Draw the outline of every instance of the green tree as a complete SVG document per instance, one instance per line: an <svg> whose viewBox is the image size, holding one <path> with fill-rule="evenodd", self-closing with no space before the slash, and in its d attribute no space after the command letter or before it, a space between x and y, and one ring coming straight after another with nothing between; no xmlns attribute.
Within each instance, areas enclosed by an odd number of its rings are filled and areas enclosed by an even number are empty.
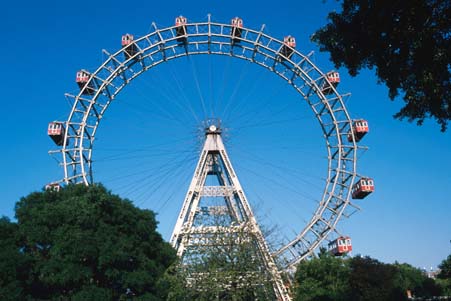
<svg viewBox="0 0 451 301"><path fill-rule="evenodd" d="M170 288L169 300L197 300L202 301L221 300L242 301L265 300L275 300L275 297L270 276L259 254L254 235L243 227L240 231L232 232L225 232L219 231L208 235L209 243L204 246L193 249L187 249L181 262L167 273L165 281Z"/></svg>
<svg viewBox="0 0 451 301"><path fill-rule="evenodd" d="M18 229L17 224L12 223L8 218L4 217L0 219L0 300L17 300L24 299L23 283L26 281L28 266L26 258L19 250L17 246L18 238Z"/></svg>
<svg viewBox="0 0 451 301"><path fill-rule="evenodd" d="M329 23L314 34L311 39L318 43L321 51L328 51L336 67L345 66L354 77L362 68L376 68L376 74L380 82L385 83L389 90L389 98L394 99L401 91L406 104L394 117L400 119L407 118L410 122L415 120L421 125L425 118L434 118L441 126L442 131L446 130L447 124L451 117L451 21L451 2L446 0L410 1L342 0L342 12L333 12L328 15Z"/></svg>
<svg viewBox="0 0 451 301"><path fill-rule="evenodd" d="M350 288L350 295L348 300L357 301L394 301L407 300L406 294L400 287L396 286L395 281L397 274L397 270L394 265L386 264L379 262L378 260L367 257L355 256L350 261L350 265L351 271L349 280Z"/></svg>
<svg viewBox="0 0 451 301"><path fill-rule="evenodd" d="M304 301L334 301L347 300L347 296L349 289L350 268L348 262L348 260L333 256L323 250L322 250L317 258L302 262L298 265L295 277L294 294L295 300Z"/></svg>
<svg viewBox="0 0 451 301"><path fill-rule="evenodd" d="M415 297L429 297L441 295L441 289L433 279L429 278L422 271L407 264L388 264L382 263L373 258L357 256L352 258L346 258L334 257L323 250L319 253L319 257L300 263L295 276L295 300L325 301L329 300L376 301L398 301L407 300L407 290L411 291Z"/></svg>
<svg viewBox="0 0 451 301"><path fill-rule="evenodd" d="M12 291L25 298L52 300L115 300L123 299L129 296L144 300L160 300L161 290L157 282L176 258L174 250L162 238L156 231L157 223L153 212L136 208L130 202L112 194L99 184L88 187L81 185L71 185L58 192L49 191L32 193L18 202L15 209L17 224L9 224L3 219L0 228L2 232L8 227L12 228L10 237L2 235L1 243L9 246L11 254L22 263L17 266L26 268L26 279L22 279L22 273L16 265L16 275L9 279L7 285L20 288ZM1 263L10 256L2 252ZM14 267L6 266L10 271L14 271Z"/></svg>
<svg viewBox="0 0 451 301"><path fill-rule="evenodd" d="M423 271L410 265L405 263L403 264L396 263L393 265L397 270L394 285L401 291L406 293L408 289L414 296L427 297L438 296L441 294L441 290L437 283L433 279L429 278Z"/></svg>
<svg viewBox="0 0 451 301"><path fill-rule="evenodd" d="M439 278L446 279L451 279L451 253L447 258L442 261L439 266L440 272L438 275Z"/></svg>
<svg viewBox="0 0 451 301"><path fill-rule="evenodd" d="M447 258L443 260L439 266L440 271L438 275L437 274L438 281L440 285L443 289L445 295L451 295L451 253Z"/></svg>

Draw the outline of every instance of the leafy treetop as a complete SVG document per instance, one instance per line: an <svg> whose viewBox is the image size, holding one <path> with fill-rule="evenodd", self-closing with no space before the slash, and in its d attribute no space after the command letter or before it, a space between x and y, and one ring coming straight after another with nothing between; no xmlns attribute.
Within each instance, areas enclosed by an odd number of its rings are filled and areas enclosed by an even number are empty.
<svg viewBox="0 0 451 301"><path fill-rule="evenodd" d="M15 208L17 223L12 223L4 219L0 221L1 243L0 261L6 269L0 269L1 300L34 299L85 300L116 300L130 296L147 300L159 300L162 293L158 286L159 279L176 258L175 252L156 231L157 223L153 212L134 207L131 202L112 194L99 184L88 187L81 185L73 185L65 188L58 192L49 191L32 193L18 202Z"/></svg>
<svg viewBox="0 0 451 301"><path fill-rule="evenodd" d="M441 126L441 130L445 132L448 122L451 118L451 21L451 2L446 0L410 1L343 0L341 13L333 12L328 15L329 23L314 34L311 39L318 43L321 51L327 51L331 54L331 58L337 68L343 66L347 68L350 74L354 76L363 68L376 68L376 74L380 82L385 83L389 90L389 96L393 100L401 91L406 104L394 117L400 119L406 118L410 121L416 120L420 126L426 118L434 118Z"/></svg>

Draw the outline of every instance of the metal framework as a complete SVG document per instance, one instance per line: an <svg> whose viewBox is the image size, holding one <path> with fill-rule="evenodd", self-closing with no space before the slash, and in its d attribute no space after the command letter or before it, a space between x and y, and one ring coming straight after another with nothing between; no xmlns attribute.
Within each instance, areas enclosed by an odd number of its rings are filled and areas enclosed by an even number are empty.
<svg viewBox="0 0 451 301"><path fill-rule="evenodd" d="M178 256L182 258L190 248L196 250L204 248L208 245L222 244L228 244L230 240L238 243L244 239L249 240L254 244L254 251L260 259L265 271L269 273L275 296L279 301L287 301L291 300L283 283L281 276L252 211L251 207L247 200L243 189L234 170L222 140L220 127L213 124L206 129L206 139L192 179L174 229L170 242L177 251ZM212 176L217 180L218 186L205 186L207 176ZM216 199L219 198L221 206L201 206L209 204L208 199ZM227 216L227 219L217 220L216 216ZM202 219L196 224L196 219Z"/></svg>
<svg viewBox="0 0 451 301"><path fill-rule="evenodd" d="M312 254L315 250L335 228L340 218L351 214L359 208L350 202L351 188L357 176L356 165L358 148L352 128L353 121L346 110L342 97L329 81L325 73L312 63L309 56L294 50L289 58L282 55L283 41L268 35L264 32L264 24L259 31L242 27L240 37L230 38L234 29L232 25L212 22L208 15L208 22L186 23L186 34L182 43L178 41L176 26L159 29L153 22L154 31L133 41L134 54L126 53L124 47L113 54L103 51L107 58L96 70L90 73L89 81L77 95L65 95L73 103L73 107L65 124L66 130L61 148L48 152L62 157L60 162L64 171L64 177L59 183L77 183L88 185L93 182L92 173L92 151L99 123L111 103L125 86L142 73L164 62L188 55L221 55L233 57L254 63L286 80L300 94L300 99L308 103L317 119L324 135L328 159L327 176L323 194L318 206L311 219L295 238L272 254L281 269L291 270L299 262ZM201 193L215 195L223 192L205 187ZM347 138L348 133L352 137L350 143ZM328 88L328 93L323 93L324 87Z"/></svg>

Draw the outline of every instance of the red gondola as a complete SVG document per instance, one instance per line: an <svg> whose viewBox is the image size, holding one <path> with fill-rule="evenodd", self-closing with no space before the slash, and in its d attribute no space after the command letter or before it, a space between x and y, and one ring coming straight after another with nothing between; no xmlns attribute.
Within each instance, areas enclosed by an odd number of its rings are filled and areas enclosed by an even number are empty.
<svg viewBox="0 0 451 301"><path fill-rule="evenodd" d="M337 87L340 82L340 76L338 72L334 71L331 71L326 74L326 75L328 82L326 81L323 82L322 90L323 94L332 94L333 92L332 88L330 87L329 83L335 88Z"/></svg>
<svg viewBox="0 0 451 301"><path fill-rule="evenodd" d="M92 95L96 92L95 91L94 86L92 81L89 81L90 77L90 73L84 70L81 70L76 73L76 82L78 85L83 94ZM86 87L86 88L83 87L87 86Z"/></svg>
<svg viewBox="0 0 451 301"><path fill-rule="evenodd" d="M361 140L369 131L368 121L362 119L360 120L355 120L352 126L352 132L354 133L355 141L357 142ZM350 131L347 136L348 141L351 142L352 142L352 135Z"/></svg>
<svg viewBox="0 0 451 301"><path fill-rule="evenodd" d="M50 183L45 186L45 190L48 191L52 191L59 192L61 189L61 185L58 183Z"/></svg>
<svg viewBox="0 0 451 301"><path fill-rule="evenodd" d="M290 36L286 36L285 38L284 36L284 41L282 47L280 51L281 56L279 57L283 60L287 58L290 59L294 51L294 49L296 46L296 42L294 37Z"/></svg>
<svg viewBox="0 0 451 301"><path fill-rule="evenodd" d="M54 141L56 145L61 146L63 145L64 141L65 130L64 126L62 122L50 122L48 126L48 136Z"/></svg>
<svg viewBox="0 0 451 301"><path fill-rule="evenodd" d="M241 18L237 17L236 17L231 20L232 29L231 33L232 37L232 45L240 42L240 40L242 33L243 21Z"/></svg>
<svg viewBox="0 0 451 301"><path fill-rule="evenodd" d="M134 36L130 34L126 34L122 36L121 43L123 49L124 47L124 54L126 58L127 59L128 59L133 56L137 53L137 47L135 43L134 42Z"/></svg>
<svg viewBox="0 0 451 301"><path fill-rule="evenodd" d="M352 186L352 198L355 199L362 199L374 191L375 187L374 186L374 181L370 178L362 178Z"/></svg>
<svg viewBox="0 0 451 301"><path fill-rule="evenodd" d="M187 21L187 20L185 17L181 16L177 17L176 17L175 21L176 31L177 41L179 42L186 43L187 39L186 37L187 31L186 27Z"/></svg>
<svg viewBox="0 0 451 301"><path fill-rule="evenodd" d="M346 236L342 236L332 241L328 244L328 248L330 253L336 256L340 256L345 255L348 253L352 251L352 245L350 237Z"/></svg>

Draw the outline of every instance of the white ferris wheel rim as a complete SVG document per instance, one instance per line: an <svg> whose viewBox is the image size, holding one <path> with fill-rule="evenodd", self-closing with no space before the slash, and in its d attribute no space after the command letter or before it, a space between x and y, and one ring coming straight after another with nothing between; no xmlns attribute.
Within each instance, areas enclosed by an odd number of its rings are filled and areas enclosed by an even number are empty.
<svg viewBox="0 0 451 301"><path fill-rule="evenodd" d="M323 194L318 206L310 221L290 242L272 254L283 269L290 269L307 257L333 232L337 232L336 225L341 218L360 208L350 201L352 187L357 176L357 151L363 147L357 145L352 128L353 122L345 106L343 98L329 81L326 75L305 55L294 49L289 58L281 56L280 51L284 42L264 33L264 25L258 30L241 27L241 37L231 39L233 25L211 22L210 15L207 22L187 23L183 43L179 43L175 26L158 29L153 22L154 31L133 41L138 50L130 57L125 56L126 48L122 48L113 54L103 51L108 57L94 72L90 73L90 79L77 95L65 95L73 101L72 109L65 124L66 130L63 144L60 149L49 152L53 154L61 154L64 177L59 183L80 183L86 185L93 183L92 170L92 148L100 120L112 101L121 90L136 77L160 64L183 56L205 54L223 55L238 58L257 64L287 81L301 96L308 103L319 123L324 135L328 156L328 173ZM84 91L90 85L95 86L94 93L87 95ZM323 93L324 84L332 93ZM351 142L346 139L349 133L352 137Z"/></svg>

